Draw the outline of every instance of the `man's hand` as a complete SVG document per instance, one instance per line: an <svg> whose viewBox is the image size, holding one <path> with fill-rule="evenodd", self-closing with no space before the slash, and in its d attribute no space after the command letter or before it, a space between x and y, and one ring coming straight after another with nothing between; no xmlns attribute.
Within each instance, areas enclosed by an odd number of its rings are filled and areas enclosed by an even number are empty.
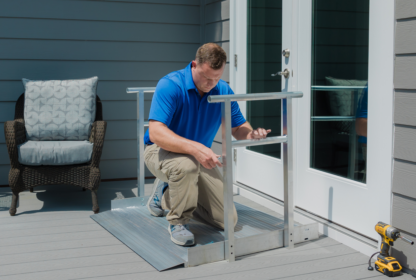
<svg viewBox="0 0 416 280"><path fill-rule="evenodd" d="M217 166L222 167L222 166L221 162L217 159L221 156L215 154L212 150L202 145L198 149L194 155L194 156L198 162L206 168L209 169L215 168Z"/></svg>
<svg viewBox="0 0 416 280"><path fill-rule="evenodd" d="M267 137L267 134L271 132L271 129L265 130L267 129L260 128L255 129L257 130L253 130L247 135L247 139L262 139Z"/></svg>

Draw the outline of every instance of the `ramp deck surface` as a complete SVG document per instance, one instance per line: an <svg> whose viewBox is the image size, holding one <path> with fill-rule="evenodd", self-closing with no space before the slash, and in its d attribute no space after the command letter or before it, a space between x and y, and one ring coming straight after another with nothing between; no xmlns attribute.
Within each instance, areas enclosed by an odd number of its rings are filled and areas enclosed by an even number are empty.
<svg viewBox="0 0 416 280"><path fill-rule="evenodd" d="M217 261L224 260L224 231L194 220L190 221L190 230L194 233L196 245L191 247L178 246L171 241L168 231L169 222L163 217L155 217L150 214L146 206L148 198L131 198L112 201L112 211L106 211L90 217L118 239L160 271L180 265L191 266ZM280 218L272 216L239 203L235 203L238 215L238 220L234 234L236 241L243 240L256 243L254 250L249 248L249 253L275 248L283 246L283 233L284 221ZM317 226L311 229L306 239L310 240L318 238ZM236 244L236 256L245 254L243 249ZM267 236L276 232L271 238ZM208 245L211 247L201 248ZM250 240L244 239L251 237ZM266 244L271 242L274 244Z"/></svg>

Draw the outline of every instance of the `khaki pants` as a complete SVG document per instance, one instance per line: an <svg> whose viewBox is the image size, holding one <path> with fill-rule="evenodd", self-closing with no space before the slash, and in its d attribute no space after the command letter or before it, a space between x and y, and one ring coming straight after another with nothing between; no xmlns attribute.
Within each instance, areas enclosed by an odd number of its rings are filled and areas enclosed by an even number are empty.
<svg viewBox="0 0 416 280"><path fill-rule="evenodd" d="M169 185L162 198L162 208L170 211L166 217L169 222L174 225L181 224L187 224L191 218L207 223L218 228L224 229L223 185L222 176L217 167L213 169L206 169L192 156L184 154L178 154L164 150L155 144L146 146L144 156L145 162L148 168L155 176ZM237 213L234 205L234 226L237 222Z"/></svg>

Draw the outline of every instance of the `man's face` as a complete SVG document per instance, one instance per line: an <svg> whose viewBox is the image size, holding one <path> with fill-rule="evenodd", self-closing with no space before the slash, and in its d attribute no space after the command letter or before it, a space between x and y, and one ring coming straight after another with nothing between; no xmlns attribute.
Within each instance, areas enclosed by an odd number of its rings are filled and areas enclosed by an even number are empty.
<svg viewBox="0 0 416 280"><path fill-rule="evenodd" d="M208 63L199 64L195 61L193 61L192 64L192 75L195 85L200 93L206 93L208 92L216 86L220 79L223 73L225 68L225 63L221 69L215 70L210 67Z"/></svg>

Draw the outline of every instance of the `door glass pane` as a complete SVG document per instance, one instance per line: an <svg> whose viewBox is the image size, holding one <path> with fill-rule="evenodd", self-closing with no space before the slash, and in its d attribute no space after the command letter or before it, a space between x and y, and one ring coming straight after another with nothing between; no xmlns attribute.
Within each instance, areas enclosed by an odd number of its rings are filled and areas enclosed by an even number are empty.
<svg viewBox="0 0 416 280"><path fill-rule="evenodd" d="M247 93L281 92L281 76L272 77L271 74L280 71L281 67L282 19L282 0L248 0L248 34L247 51L248 55L247 60ZM247 119L251 124L254 129L260 127L273 130L268 136L281 136L281 104L280 100L269 100L267 101L257 101L247 102ZM248 147L248 149L273 157L280 158L280 144Z"/></svg>
<svg viewBox="0 0 416 280"><path fill-rule="evenodd" d="M326 172L361 182L366 182L367 98L369 23L369 0L313 0L312 45L312 78L311 101L311 167Z"/></svg>

